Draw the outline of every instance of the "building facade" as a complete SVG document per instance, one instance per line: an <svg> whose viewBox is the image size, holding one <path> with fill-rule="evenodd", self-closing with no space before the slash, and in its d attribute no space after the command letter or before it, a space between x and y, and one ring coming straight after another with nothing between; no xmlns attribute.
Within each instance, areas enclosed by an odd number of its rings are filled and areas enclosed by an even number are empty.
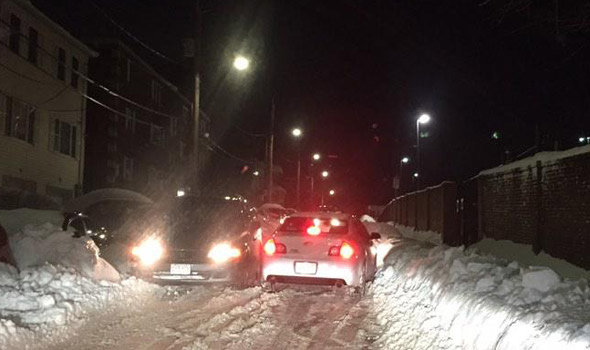
<svg viewBox="0 0 590 350"><path fill-rule="evenodd" d="M85 78L89 57L96 56L94 52L37 9L28 0L0 0L0 188L4 193L16 191L46 195L59 204L81 192L84 175L84 142L86 102L85 97L87 86Z"/></svg>
<svg viewBox="0 0 590 350"><path fill-rule="evenodd" d="M87 114L88 126L86 150L86 164L85 191L103 188L121 188L133 190L155 198L164 193L175 193L178 188L183 187L190 175L192 128L193 123L191 102L179 92L178 88L165 79L121 41L113 39L98 39L88 42L100 55L89 63L90 75L102 84L102 86L93 85L89 86L89 94L101 101L102 105L94 103L89 104Z"/></svg>

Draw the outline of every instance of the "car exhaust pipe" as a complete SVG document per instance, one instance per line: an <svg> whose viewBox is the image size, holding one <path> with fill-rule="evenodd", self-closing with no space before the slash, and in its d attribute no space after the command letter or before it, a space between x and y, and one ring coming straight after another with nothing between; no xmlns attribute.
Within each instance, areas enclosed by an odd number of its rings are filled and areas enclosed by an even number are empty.
<svg viewBox="0 0 590 350"><path fill-rule="evenodd" d="M335 287L340 288L344 285L343 284L342 281L338 281L335 283Z"/></svg>

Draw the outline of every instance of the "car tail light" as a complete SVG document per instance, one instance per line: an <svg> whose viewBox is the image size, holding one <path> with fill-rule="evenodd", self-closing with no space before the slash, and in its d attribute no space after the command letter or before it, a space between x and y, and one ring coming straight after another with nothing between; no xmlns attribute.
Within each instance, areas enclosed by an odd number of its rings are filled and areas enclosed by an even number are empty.
<svg viewBox="0 0 590 350"><path fill-rule="evenodd" d="M317 236L321 233L321 229L317 226L311 226L307 228L307 234L311 236Z"/></svg>
<svg viewBox="0 0 590 350"><path fill-rule="evenodd" d="M343 242L340 248L340 256L345 259L347 259L351 258L354 254L354 248L349 244L345 242Z"/></svg>
<svg viewBox="0 0 590 350"><path fill-rule="evenodd" d="M339 246L333 246L329 248L328 255L331 256L339 256L344 259L349 259L354 255L355 251L352 245L346 242L344 242Z"/></svg>
<svg viewBox="0 0 590 350"><path fill-rule="evenodd" d="M265 244L263 248L265 253L270 256L274 255L275 253L278 254L285 254L286 252L286 247L284 244L280 243L274 241L274 239L269 239Z"/></svg>

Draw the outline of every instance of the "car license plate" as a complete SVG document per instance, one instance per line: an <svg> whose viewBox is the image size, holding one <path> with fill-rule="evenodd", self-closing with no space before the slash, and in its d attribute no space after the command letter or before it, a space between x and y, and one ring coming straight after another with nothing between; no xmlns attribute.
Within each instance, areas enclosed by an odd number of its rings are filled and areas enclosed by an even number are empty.
<svg viewBox="0 0 590 350"><path fill-rule="evenodd" d="M191 273L191 265L189 264L171 264L170 267L170 272L171 274L184 275L190 275Z"/></svg>
<svg viewBox="0 0 590 350"><path fill-rule="evenodd" d="M314 275L317 271L317 263L307 262L295 262L295 273L300 274Z"/></svg>

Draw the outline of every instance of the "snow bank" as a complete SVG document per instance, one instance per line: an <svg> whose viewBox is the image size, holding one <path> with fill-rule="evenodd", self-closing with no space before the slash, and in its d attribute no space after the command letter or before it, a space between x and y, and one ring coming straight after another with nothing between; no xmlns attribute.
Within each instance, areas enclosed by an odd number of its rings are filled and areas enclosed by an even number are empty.
<svg viewBox="0 0 590 350"><path fill-rule="evenodd" d="M138 299L154 292L157 287L134 278L130 278L117 283L105 281L97 281L83 276L73 269L61 266L45 265L41 267L25 269L19 273L11 266L0 263L0 349L11 348L22 348L15 345L24 339L45 336L60 331L67 332L66 328L56 328L56 326L65 324L92 310L100 310L115 302L130 304L136 303ZM11 347L6 346L13 343Z"/></svg>
<svg viewBox="0 0 590 350"><path fill-rule="evenodd" d="M117 271L107 262L99 256L99 250L93 240L87 237L74 238L71 232L65 231L51 223L46 223L40 226L26 225L21 232L14 234L9 237L10 246L18 268L22 270L30 267L43 265L47 263L73 268L80 272L83 276L99 280L120 281L120 277Z"/></svg>
<svg viewBox="0 0 590 350"><path fill-rule="evenodd" d="M564 280L551 269L540 267L520 267L517 262L510 262L490 256L482 256L470 251L464 252L462 248L451 248L443 246L432 247L423 242L401 241L398 247L394 247L385 259L385 268L373 286L373 306L376 310L378 327L387 329L376 341L377 347L388 349L486 349L511 350L534 349L590 349L590 289L586 280Z"/></svg>
<svg viewBox="0 0 590 350"><path fill-rule="evenodd" d="M482 171L476 176L489 175L511 171L517 169L525 169L528 167L534 167L538 161L545 163L550 163L558 161L562 159L575 156L586 153L590 153L590 145L585 145L587 146L575 147L564 151L546 152L541 152L537 153L533 156L510 163Z"/></svg>
<svg viewBox="0 0 590 350"><path fill-rule="evenodd" d="M395 227L400 233L403 237L425 242L429 242L438 245L442 244L442 237L439 233L432 231L419 231L414 228L401 225L395 225Z"/></svg>
<svg viewBox="0 0 590 350"><path fill-rule="evenodd" d="M10 210L0 210L0 225L5 229L9 236L22 231L26 225L31 225L36 226L48 223L58 227L62 225L64 217L62 212L54 210L42 210L23 208Z"/></svg>
<svg viewBox="0 0 590 350"><path fill-rule="evenodd" d="M537 255L534 254L530 245L521 244L506 240L496 240L487 238L470 246L467 250L474 250L482 253L491 254L500 258L512 261L517 261L520 265L544 266L549 267L560 275L567 278L576 279L584 278L590 281L590 271L578 267L564 260L553 257L543 251Z"/></svg>

